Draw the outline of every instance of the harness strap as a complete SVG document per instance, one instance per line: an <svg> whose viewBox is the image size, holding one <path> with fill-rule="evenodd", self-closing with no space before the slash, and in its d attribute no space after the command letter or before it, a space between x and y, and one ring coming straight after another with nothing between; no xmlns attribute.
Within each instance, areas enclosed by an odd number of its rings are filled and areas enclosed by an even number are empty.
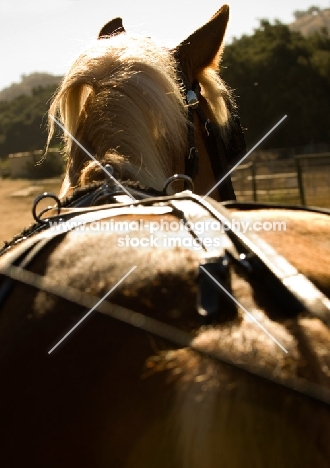
<svg viewBox="0 0 330 468"><path fill-rule="evenodd" d="M49 293L90 310L94 307L99 312L144 332L150 333L155 336L168 340L177 346L189 348L200 355L241 370L246 373L262 380L270 381L274 384L321 403L330 406L330 391L322 386L311 382L307 382L300 378L280 378L271 373L256 367L243 363L234 361L226 354L220 350L213 352L203 350L200 346L195 346L192 342L192 338L190 334L177 328L159 321L153 318L116 304L100 300L102 299L68 286L60 285L55 281L32 272L12 265L4 267L0 265L0 273L12 279Z"/></svg>
<svg viewBox="0 0 330 468"><path fill-rule="evenodd" d="M299 274L294 267L257 236L244 235L232 229L226 231L234 246L233 250L229 249L230 253L241 266L247 265L249 270L279 297L286 294L286 301L291 301L290 308L295 307L295 313L306 312L320 319L328 326L330 325L330 301L306 278ZM212 354L195 348L191 345L190 336L179 330L145 316L116 305L110 305L104 302L97 309L101 312L151 333L169 340L180 346L189 346L199 353L241 369L254 375L291 389L301 394L330 405L330 392L317 385L294 379L287 380L277 379L254 368L233 362L221 352ZM51 240L67 231L54 232L50 233L46 231L36 235L17 246L13 252L8 253L10 266L7 258L0 259L0 273L10 278L11 286L14 281L20 281L86 307L92 308L99 299L71 288L60 285L48 278L44 278L25 269L38 252ZM159 204L164 208L164 202L176 200L178 202L187 200L195 202L200 205L225 226L230 226L231 213L220 204L210 199L205 200L191 193L186 192L171 196L157 197L123 204L117 209L128 208L134 205L142 205L147 206ZM82 222L90 222L109 216L109 210L105 208L98 212L93 209L81 209L77 218ZM210 266L211 270L216 269L220 280L226 277L226 269L221 256L222 265ZM242 253L246 256L243 263L240 258ZM8 294L8 282L2 293L2 298L6 288ZM204 294L204 305L208 302ZM123 310L126 315L122 318ZM111 309L102 309L109 306ZM173 205L177 208L177 202ZM19 267L13 264L18 263Z"/></svg>
<svg viewBox="0 0 330 468"><path fill-rule="evenodd" d="M79 198L64 204L65 208L81 208L95 206L99 207L101 205L116 203L116 196L126 193L109 178L98 187L91 191L82 194ZM145 190L134 186L130 186L129 181L124 181L123 185L126 190L133 198L131 199L140 200L154 196L162 195L162 193L154 189L149 187Z"/></svg>
<svg viewBox="0 0 330 468"><path fill-rule="evenodd" d="M256 234L248 233L244 234L233 229L230 222L227 220L231 218L231 213L219 203L215 202L211 199L206 200L192 194L190 195L198 203L205 207L223 226L227 226L227 233L238 253L233 255L241 266L247 269L270 290L288 314L295 314L306 312L311 316L318 318L330 328L330 300L310 281L303 275L298 272L285 258L280 255L266 242ZM244 256L244 260L239 259L242 253Z"/></svg>
<svg viewBox="0 0 330 468"><path fill-rule="evenodd" d="M190 192L183 192L173 196L154 197L121 204L121 208L137 205L152 205L175 200L192 200L203 207L226 228L226 232L233 244L234 248L229 250L229 254L243 267L247 269L270 290L281 303L282 308L289 314L297 314L303 312L307 312L323 321L326 325L330 327L330 300L304 276L300 274L286 259L281 256L267 243L261 239L258 235L249 233L244 234L233 229L229 220L233 217L230 212L220 204L210 199L205 200ZM80 214L74 213L76 223L97 221L109 215L108 210L103 206L99 212L92 208L88 209L81 209ZM9 252L9 261L13 263L27 251L30 243L34 244L40 238L53 238L64 231L56 231L52 233L45 231L31 238L27 244L25 242L13 252L14 258L10 259L11 254ZM53 222L61 217L52 217ZM242 254L246 257L242 260L240 258ZM115 210L119 209L109 205Z"/></svg>

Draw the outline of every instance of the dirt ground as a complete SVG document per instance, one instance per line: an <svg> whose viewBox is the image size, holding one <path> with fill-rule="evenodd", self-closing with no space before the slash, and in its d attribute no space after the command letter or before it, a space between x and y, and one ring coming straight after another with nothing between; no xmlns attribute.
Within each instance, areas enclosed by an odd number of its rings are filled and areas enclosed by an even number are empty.
<svg viewBox="0 0 330 468"><path fill-rule="evenodd" d="M58 195L61 183L61 179L48 179L35 181L18 179L14 180L8 179L0 179L0 247L2 247L4 241L8 241L15 235L34 222L32 214L32 205L35 198L44 192L50 192ZM46 206L54 204L52 200L48 199L39 210Z"/></svg>

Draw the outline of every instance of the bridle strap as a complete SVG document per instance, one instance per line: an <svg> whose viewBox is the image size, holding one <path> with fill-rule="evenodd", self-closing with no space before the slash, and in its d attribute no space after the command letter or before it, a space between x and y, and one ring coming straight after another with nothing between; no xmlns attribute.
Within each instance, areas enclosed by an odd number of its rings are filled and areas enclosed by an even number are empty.
<svg viewBox="0 0 330 468"><path fill-rule="evenodd" d="M228 171L228 164L229 159L235 159L235 155L227 155L225 145L218 126L209 120L205 115L201 106L200 99L201 101L200 84L196 81L191 84L179 65L178 68L178 74L183 85L186 101L188 108L188 154L185 159L185 174L194 180L198 173L199 169L199 157L195 142L195 116L196 114L202 128L202 134L210 161L213 174L216 182L225 177ZM237 200L230 177L227 177L217 188L218 193L221 201L230 200ZM241 127L239 126L243 139L244 139ZM236 122L237 117L233 120Z"/></svg>
<svg viewBox="0 0 330 468"><path fill-rule="evenodd" d="M199 169L199 159L198 152L195 145L195 136L194 131L195 121L194 116L197 115L202 128L202 134L209 158L214 178L216 182L225 177L228 172L228 160L224 143L218 126L209 120L205 115L200 103L201 97L199 82L195 82L191 85L182 70L179 68L178 72L184 86L188 108L188 140L189 152L185 159L185 174L193 179L197 176ZM228 177L216 188L221 201L230 200L237 200L230 177ZM190 98L191 93L195 98Z"/></svg>
<svg viewBox="0 0 330 468"><path fill-rule="evenodd" d="M193 180L195 179L199 172L199 154L197 149L195 145L195 130L194 117L194 113L192 105L190 105L188 95L188 91L186 91L186 98L188 106L188 145L189 151L185 158L185 174Z"/></svg>
<svg viewBox="0 0 330 468"><path fill-rule="evenodd" d="M230 177L227 177L228 169L227 160L224 142L217 125L212 122L206 117L201 105L198 105L195 110L203 128L203 136L207 149L214 177L216 182L225 177L222 183L216 187L221 201L232 200L236 200L236 197ZM195 91L200 100L200 87L198 83L195 88Z"/></svg>

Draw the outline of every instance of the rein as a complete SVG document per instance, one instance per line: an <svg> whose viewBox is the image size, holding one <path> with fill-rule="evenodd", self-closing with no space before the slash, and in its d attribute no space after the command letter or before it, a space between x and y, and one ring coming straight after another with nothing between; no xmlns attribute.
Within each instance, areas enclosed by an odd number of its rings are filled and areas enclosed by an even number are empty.
<svg viewBox="0 0 330 468"><path fill-rule="evenodd" d="M278 297L284 294L295 314L305 312L320 319L328 326L330 325L330 301L306 278L301 275L284 259L274 251L269 255L270 246L256 236L247 236L228 228L226 232L232 243L232 247L227 249L224 256L210 258L206 252L204 266L219 264L223 266L225 256L246 270L251 275L262 281ZM235 362L221 352L205 352L191 343L191 337L188 333L118 305L107 302L103 302L95 308L100 312L154 335L166 339L179 346L188 347L198 353L242 370L255 376L287 388L307 397L330 405L330 392L317 384L307 383L301 379L280 379L255 367ZM42 277L26 269L38 253L52 240L63 232L53 232L51 236L47 230L28 239L9 254L10 265L6 259L0 260L0 273L8 277L0 289L0 303L5 300L15 280L50 293L86 308L92 308L100 299L70 287L60 285L46 277ZM150 206L167 204L175 209L175 214L184 213L183 206L188 201L196 203L208 212L224 226L230 226L230 213L220 204L209 200L205 200L189 192L183 192L172 196L154 197L120 204L120 208L129 209L137 205ZM114 205L105 205L101 207L72 209L51 218L52 221L65 221L79 214L88 222L110 216L105 212ZM306 288L314 293L313 302L303 295ZM107 193L111 198L115 195ZM278 266L280 262L282 266L280 270ZM87 219L91 214L93 219ZM198 233L193 236L198 238Z"/></svg>

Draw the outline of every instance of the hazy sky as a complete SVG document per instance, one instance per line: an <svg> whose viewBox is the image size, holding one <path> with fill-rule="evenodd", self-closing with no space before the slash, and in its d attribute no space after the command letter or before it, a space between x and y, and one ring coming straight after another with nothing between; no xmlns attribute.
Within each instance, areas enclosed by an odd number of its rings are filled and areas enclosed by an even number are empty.
<svg viewBox="0 0 330 468"><path fill-rule="evenodd" d="M221 6L223 2L216 0L164 0L160 2L155 0L0 0L0 89L20 79L20 75L38 71L50 72L56 74L64 74L75 57L91 39L95 38L102 25L116 16L121 16L128 31L149 35L164 45L174 46L209 19ZM314 5L324 8L330 8L330 0L286 0L233 0L229 3L231 10L229 27L227 31L227 42L234 36L239 37L245 33L250 34L257 25L260 18L279 19L286 24L293 21L292 11L302 10Z"/></svg>

